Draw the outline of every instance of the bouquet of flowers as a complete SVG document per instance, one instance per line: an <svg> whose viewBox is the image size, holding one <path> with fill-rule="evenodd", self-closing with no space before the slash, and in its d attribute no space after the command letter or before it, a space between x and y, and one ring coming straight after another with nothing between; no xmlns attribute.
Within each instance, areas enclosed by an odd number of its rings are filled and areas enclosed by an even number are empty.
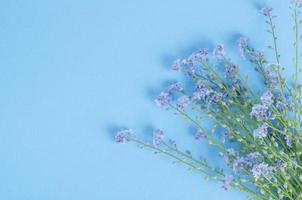
<svg viewBox="0 0 302 200"><path fill-rule="evenodd" d="M299 46L301 38L299 31L302 22L299 18L302 0L294 0L290 6L293 22L294 41L293 46L293 64L294 70L293 79L289 81L283 77L284 68L280 62L274 21L275 17L271 7L265 7L259 11L265 18L268 28L268 32L272 37L272 43L269 47L274 54L274 61L267 60L264 53L256 50L249 45L248 38L243 35L238 41L240 55L249 61L263 81L264 91L254 91L248 84L248 80L239 73L239 66L232 62L225 53L224 46L220 44L215 47L211 56L207 48L202 48L185 59L176 59L172 65L172 70L182 72L195 83L194 91L189 93L183 89L180 83L174 83L170 85L156 97L155 102L158 106L175 112L186 119L197 127L196 140L205 140L218 149L220 155L226 165L222 167L212 166L204 159L195 158L189 151L182 151L174 141L164 139L164 132L160 129L154 130L153 141L145 141L134 135L131 129L124 129L117 132L115 138L118 143L134 142L142 147L152 149L155 153L167 155L176 161L185 165L191 170L195 170L204 174L205 178L214 179L221 183L223 189L236 188L247 193L250 199L269 200L293 200L302 199L302 125L301 116L302 112L301 97L302 87L298 82L301 71ZM203 118L213 121L213 127L209 130L202 125Z"/></svg>

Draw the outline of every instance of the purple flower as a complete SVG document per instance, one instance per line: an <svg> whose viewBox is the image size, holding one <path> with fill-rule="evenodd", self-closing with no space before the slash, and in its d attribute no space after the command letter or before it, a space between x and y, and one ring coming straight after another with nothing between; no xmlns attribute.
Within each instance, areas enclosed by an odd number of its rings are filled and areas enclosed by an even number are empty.
<svg viewBox="0 0 302 200"><path fill-rule="evenodd" d="M276 101L276 106L280 111L284 111L284 110L286 107L289 111L293 111L294 109L294 104L293 97L288 95L285 96L285 102L282 97L278 98L278 101Z"/></svg>
<svg viewBox="0 0 302 200"><path fill-rule="evenodd" d="M271 174L274 168L265 163L259 163L261 164L254 165L252 169L252 172L254 177L256 181L261 177L269 178L269 177Z"/></svg>
<svg viewBox="0 0 302 200"><path fill-rule="evenodd" d="M256 56L255 54L254 59L257 59L255 60L261 63L265 62L264 61L264 53L262 52L255 52Z"/></svg>
<svg viewBox="0 0 302 200"><path fill-rule="evenodd" d="M174 91L181 91L182 89L182 88L179 83L173 83L169 85L166 90L167 93L172 93Z"/></svg>
<svg viewBox="0 0 302 200"><path fill-rule="evenodd" d="M220 59L224 59L225 55L225 51L223 46L222 44L218 44L214 49L213 54L215 58Z"/></svg>
<svg viewBox="0 0 302 200"><path fill-rule="evenodd" d="M277 169L284 167L284 163L280 160L277 160L275 166Z"/></svg>
<svg viewBox="0 0 302 200"><path fill-rule="evenodd" d="M165 92L161 92L159 96L154 100L157 106L162 107L166 106L171 101L171 97L169 93Z"/></svg>
<svg viewBox="0 0 302 200"><path fill-rule="evenodd" d="M288 147L292 147L292 141L289 135L286 135L285 138L286 144Z"/></svg>
<svg viewBox="0 0 302 200"><path fill-rule="evenodd" d="M245 160L245 164L249 167L251 167L258 162L259 157L257 153L250 153L243 159Z"/></svg>
<svg viewBox="0 0 302 200"><path fill-rule="evenodd" d="M225 67L225 72L227 77L232 79L235 78L239 71L239 67L238 65L230 64L226 64Z"/></svg>
<svg viewBox="0 0 302 200"><path fill-rule="evenodd" d="M156 146L160 145L163 141L164 135L164 134L163 130L159 129L156 129L153 133L153 144Z"/></svg>
<svg viewBox="0 0 302 200"><path fill-rule="evenodd" d="M192 100L197 100L206 99L211 93L211 92L207 87L206 89L206 84L205 86L204 82L200 81L197 85L196 89L195 90L195 91L192 96Z"/></svg>
<svg viewBox="0 0 302 200"><path fill-rule="evenodd" d="M263 63L265 62L264 57L264 53L262 52L256 51L252 49L251 51L253 52L246 55L248 55L248 58L251 62L256 63ZM259 72L259 69L257 68L254 69L258 72Z"/></svg>
<svg viewBox="0 0 302 200"><path fill-rule="evenodd" d="M269 16L272 10L272 8L270 7L265 7L261 8L259 12L265 16Z"/></svg>
<svg viewBox="0 0 302 200"><path fill-rule="evenodd" d="M187 71L189 75L194 75L196 70L195 69L193 65L191 65L187 67Z"/></svg>
<svg viewBox="0 0 302 200"><path fill-rule="evenodd" d="M201 99L203 95L201 91L197 90L193 93L192 98L192 100L196 100L197 101Z"/></svg>
<svg viewBox="0 0 302 200"><path fill-rule="evenodd" d="M248 45L248 38L244 36L243 36L239 38L238 46L241 57L242 56L243 58L246 51L246 49Z"/></svg>
<svg viewBox="0 0 302 200"><path fill-rule="evenodd" d="M255 117L261 120L263 120L267 117L268 117L269 114L268 109L267 107L261 104L257 104L253 106L250 115Z"/></svg>
<svg viewBox="0 0 302 200"><path fill-rule="evenodd" d="M264 124L258 127L258 128L253 131L253 135L255 139L258 138L263 138L267 136L268 132L268 128L267 124Z"/></svg>
<svg viewBox="0 0 302 200"><path fill-rule="evenodd" d="M234 91L232 92L236 92L245 93L243 92L247 91L247 87L245 83L239 79L235 77L232 79L232 88L230 88Z"/></svg>
<svg viewBox="0 0 302 200"><path fill-rule="evenodd" d="M181 63L182 63L180 59L175 60L172 64L172 68L171 66L172 70L176 71L180 71L181 69Z"/></svg>
<svg viewBox="0 0 302 200"><path fill-rule="evenodd" d="M132 130L130 129L125 129L118 131L115 136L115 141L118 143L127 143L125 142L129 141L130 137L132 133Z"/></svg>
<svg viewBox="0 0 302 200"><path fill-rule="evenodd" d="M302 5L302 0L292 0L292 4L294 4L299 7L301 7Z"/></svg>
<svg viewBox="0 0 302 200"><path fill-rule="evenodd" d="M206 48L203 48L199 49L199 51L195 54L195 58L201 61L205 61L206 60L209 53L208 49Z"/></svg>
<svg viewBox="0 0 302 200"><path fill-rule="evenodd" d="M189 104L190 102L190 98L188 96L184 95L185 96L181 96L180 99L179 97L176 103L177 107L181 109L182 109L186 108Z"/></svg>
<svg viewBox="0 0 302 200"><path fill-rule="evenodd" d="M264 71L265 79L266 77L265 83L271 87L275 87L277 85L278 79L278 74L275 68L275 65L273 64L269 64L265 66Z"/></svg>
<svg viewBox="0 0 302 200"><path fill-rule="evenodd" d="M205 134L200 130L199 129L196 135L195 134L195 139L199 141L201 141L207 138Z"/></svg>
<svg viewBox="0 0 302 200"><path fill-rule="evenodd" d="M250 153L244 157L238 157L234 160L233 164L233 168L234 172L237 172L243 169L245 168L243 167L253 167L258 161L258 154L254 153Z"/></svg>
<svg viewBox="0 0 302 200"><path fill-rule="evenodd" d="M215 92L212 93L211 97L211 101L215 103L217 103L221 101L225 98L226 98L226 93L223 93L215 91Z"/></svg>
<svg viewBox="0 0 302 200"><path fill-rule="evenodd" d="M189 56L188 57L188 58L182 60L182 63L187 66L193 66L194 62L196 57L194 53Z"/></svg>
<svg viewBox="0 0 302 200"><path fill-rule="evenodd" d="M279 98L276 102L276 108L282 112L283 112L286 106L284 103L285 102L282 102Z"/></svg>
<svg viewBox="0 0 302 200"><path fill-rule="evenodd" d="M260 98L263 105L269 107L273 102L273 98L272 100L273 94L272 95L271 91L267 90L269 91L267 91L264 93L263 94Z"/></svg>
<svg viewBox="0 0 302 200"><path fill-rule="evenodd" d="M289 111L293 111L294 109L294 101L292 96L286 96L286 102L285 103L287 107L289 110Z"/></svg>
<svg viewBox="0 0 302 200"><path fill-rule="evenodd" d="M227 155L230 156L236 156L237 154L237 153L233 148L229 148L227 151Z"/></svg>
<svg viewBox="0 0 302 200"><path fill-rule="evenodd" d="M245 165L245 161L244 158L240 157L237 157L234 161L233 166L233 170L235 173L243 169Z"/></svg>
<svg viewBox="0 0 302 200"><path fill-rule="evenodd" d="M229 190L231 187L232 182L233 180L233 176L225 176L225 178L223 182L222 188L225 190Z"/></svg>
<svg viewBox="0 0 302 200"><path fill-rule="evenodd" d="M231 160L232 160L237 156L237 152L232 148L231 148L227 149L227 150L224 155L224 160L227 165L230 165L231 164Z"/></svg>

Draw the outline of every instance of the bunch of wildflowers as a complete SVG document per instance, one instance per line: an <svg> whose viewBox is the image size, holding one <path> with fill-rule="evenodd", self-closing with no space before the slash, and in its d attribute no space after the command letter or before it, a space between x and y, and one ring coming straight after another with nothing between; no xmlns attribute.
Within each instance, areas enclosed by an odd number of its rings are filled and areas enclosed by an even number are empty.
<svg viewBox="0 0 302 200"><path fill-rule="evenodd" d="M206 140L218 149L227 167L218 168L209 164L206 160L193 157L190 152L179 149L175 142L164 138L164 131L160 129L155 130L153 134L153 141L145 141L138 138L129 129L121 130L115 135L117 143L133 142L162 154L169 156L176 161L185 165L191 170L200 171L205 177L220 181L223 189L237 188L249 194L251 199L267 200L271 199L292 200L302 199L302 129L301 116L302 112L301 97L302 90L298 80L301 71L300 64L300 34L299 29L302 22L299 18L302 0L293 0L291 6L294 28L294 72L292 81L286 81L282 75L284 67L280 61L274 20L273 9L269 7L262 8L260 12L265 18L269 28L268 32L272 37L272 45L268 47L273 51L275 59L271 61L266 59L264 53L250 47L248 37L242 36L238 41L239 54L250 61L263 80L264 92L254 91L248 84L247 80L241 76L239 66L228 57L223 45L218 43L212 52L206 48L202 48L185 59L177 59L172 64L172 70L186 74L196 84L193 92L189 93L184 90L178 82L170 85L156 97L155 102L157 106L172 110L182 116L195 126L197 130L195 139L199 141ZM210 131L203 126L201 118L207 118L214 123L213 127Z"/></svg>

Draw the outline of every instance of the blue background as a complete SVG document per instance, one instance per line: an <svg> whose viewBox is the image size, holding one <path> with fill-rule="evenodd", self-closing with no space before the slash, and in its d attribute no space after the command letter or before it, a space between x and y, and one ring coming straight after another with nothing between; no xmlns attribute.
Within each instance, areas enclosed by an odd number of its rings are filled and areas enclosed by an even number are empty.
<svg viewBox="0 0 302 200"><path fill-rule="evenodd" d="M161 127L184 148L192 147L194 153L210 157L217 154L205 143L201 144L194 142L190 124L171 113L155 107L152 100L166 82L180 78L169 70L171 62L176 58L185 56L201 47L210 47L217 43L224 43L230 57L234 54L236 47L236 35L244 34L249 36L254 46L264 50L270 42L263 19L257 11L258 3L266 3L273 6L278 14L278 23L283 63L291 63L291 28L287 1L216 0L188 0L184 1L166 0L141 1L137 0L100 0L11 0L0 2L0 200L78 200L82 199L97 200L117 200L121 199L138 200L182 200L186 199L195 200L205 199L212 200L236 200L245 199L245 194L235 191L224 192L218 183L204 180L198 173L186 171L184 167L171 164L171 160L165 157L156 156L150 151L141 150L134 145L118 145L114 143L113 136L116 129L124 127L132 127L138 135L148 138L152 128ZM252 71L252 66L237 56L234 60L246 64L240 68L247 74ZM252 79L251 84L257 85L257 79ZM290 73L292 67L288 66L286 73Z"/></svg>

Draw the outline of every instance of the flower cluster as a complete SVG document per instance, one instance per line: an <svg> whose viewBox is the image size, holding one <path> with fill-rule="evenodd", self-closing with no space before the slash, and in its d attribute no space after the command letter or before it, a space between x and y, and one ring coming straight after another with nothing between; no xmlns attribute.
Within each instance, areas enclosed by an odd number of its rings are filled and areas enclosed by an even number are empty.
<svg viewBox="0 0 302 200"><path fill-rule="evenodd" d="M302 71L300 68L299 29L301 21L299 17L302 0L293 0L291 10L294 23L294 71L293 78L289 82L283 77L285 65L281 64L274 22L275 18L272 7L265 7L259 10L268 25L268 32L272 37L272 44L269 49L273 51L274 59L268 59L264 53L251 48L247 36L240 36L237 44L240 56L246 58L263 81L264 92L249 86L250 82L241 75L239 66L230 59L223 44L219 44L211 48L201 48L184 59L176 59L172 64L171 69L183 74L196 86L187 91L177 82L169 85L154 100L156 105L162 108L168 108L189 121L195 126L197 131L194 137L198 144L205 141L217 148L227 167L215 166L208 164L207 160L194 157L190 151L179 149L175 141L170 139L166 142L164 131L160 129L153 130L153 141L144 141L133 135L131 130L127 129L118 131L115 138L118 143L124 143L130 141L153 150L154 152L164 154L187 166L191 170L195 170L204 174L206 178L211 178L220 182L224 191L234 187L248 193L251 199L268 200L293 200L302 199L302 119L302 105L300 100L302 96L302 91L298 81ZM204 118L208 120L209 124L205 124ZM214 126L209 128L210 123Z"/></svg>
<svg viewBox="0 0 302 200"><path fill-rule="evenodd" d="M202 130L198 130L197 134L195 135L195 139L199 141L201 141L205 139L206 139L207 135L206 137L206 133L205 135Z"/></svg>
<svg viewBox="0 0 302 200"><path fill-rule="evenodd" d="M255 104L252 108L252 112L251 110L250 115L255 117L259 119L260 120L265 120L269 115L269 111L267 106L260 104Z"/></svg>
<svg viewBox="0 0 302 200"><path fill-rule="evenodd" d="M239 52L242 57L244 57L247 50L248 44L248 37L244 36L243 36L239 38L238 46Z"/></svg>
<svg viewBox="0 0 302 200"><path fill-rule="evenodd" d="M271 174L274 168L265 163L259 163L261 164L254 165L253 169L252 167L252 172L254 177L256 181L261 177L263 177L269 179L269 177Z"/></svg>
<svg viewBox="0 0 302 200"><path fill-rule="evenodd" d="M115 139L117 143L127 143L125 142L129 141L129 139L133 131L130 129L124 129L119 131L118 131L115 136Z"/></svg>
<svg viewBox="0 0 302 200"><path fill-rule="evenodd" d="M263 7L259 12L264 15L267 16L269 16L271 14L272 10L272 8L270 7Z"/></svg>
<svg viewBox="0 0 302 200"><path fill-rule="evenodd" d="M267 136L268 132L268 128L267 124L264 124L258 127L258 128L253 131L253 134L254 138L265 138Z"/></svg>
<svg viewBox="0 0 302 200"><path fill-rule="evenodd" d="M163 142L164 134L163 130L159 129L156 129L153 134L153 144L157 146L158 145L159 145Z"/></svg>

